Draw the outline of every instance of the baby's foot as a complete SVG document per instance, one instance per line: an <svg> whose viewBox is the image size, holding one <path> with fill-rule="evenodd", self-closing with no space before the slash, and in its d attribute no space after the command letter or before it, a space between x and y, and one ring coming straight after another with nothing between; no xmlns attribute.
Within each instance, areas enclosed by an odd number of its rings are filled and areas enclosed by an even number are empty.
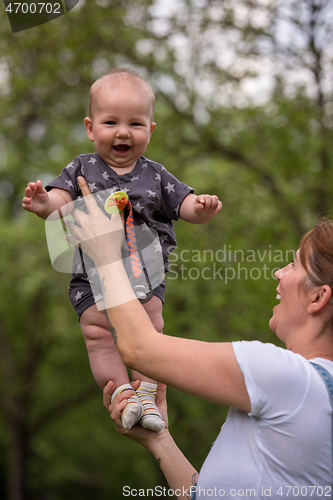
<svg viewBox="0 0 333 500"><path fill-rule="evenodd" d="M116 395L125 391L130 390L132 394L128 399L127 397L128 403L122 413L121 421L122 419L122 424L125 430L130 430L139 420L143 416L144 410L143 406L135 392L130 384L123 384L114 391L112 395L111 402Z"/></svg>
<svg viewBox="0 0 333 500"><path fill-rule="evenodd" d="M137 396L142 404L144 409L144 413L139 423L145 428L153 430L159 432L166 426L157 407L155 401L157 387L157 383L141 382L140 387L136 391Z"/></svg>

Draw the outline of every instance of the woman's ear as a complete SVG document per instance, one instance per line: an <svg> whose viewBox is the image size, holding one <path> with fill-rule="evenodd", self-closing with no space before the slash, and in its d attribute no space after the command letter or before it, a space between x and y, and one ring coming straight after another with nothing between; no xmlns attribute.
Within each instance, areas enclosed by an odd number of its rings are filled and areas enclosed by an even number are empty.
<svg viewBox="0 0 333 500"><path fill-rule="evenodd" d="M308 308L308 312L310 313L314 313L318 312L322 309L327 305L327 303L331 302L332 296L332 292L331 288L327 285L324 285L315 289L311 294L310 302Z"/></svg>

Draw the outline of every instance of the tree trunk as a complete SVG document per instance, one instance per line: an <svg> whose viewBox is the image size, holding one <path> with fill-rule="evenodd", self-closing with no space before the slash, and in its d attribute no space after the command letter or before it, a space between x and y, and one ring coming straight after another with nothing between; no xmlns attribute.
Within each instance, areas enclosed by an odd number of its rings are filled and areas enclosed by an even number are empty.
<svg viewBox="0 0 333 500"><path fill-rule="evenodd" d="M23 419L19 411L14 417L13 414L8 422L8 426L10 434L8 456L8 477L7 482L8 500L28 500L26 482L27 476L25 468L26 468L27 462L26 458L28 454L28 442L27 435Z"/></svg>

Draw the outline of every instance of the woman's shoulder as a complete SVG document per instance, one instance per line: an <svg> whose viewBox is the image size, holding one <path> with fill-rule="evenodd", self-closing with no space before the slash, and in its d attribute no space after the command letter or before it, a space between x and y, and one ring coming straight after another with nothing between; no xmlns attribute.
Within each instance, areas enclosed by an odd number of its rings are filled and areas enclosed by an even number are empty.
<svg viewBox="0 0 333 500"><path fill-rule="evenodd" d="M264 343L257 341L242 341L233 343L233 347L236 358L244 377L251 402L253 415L261 415L276 404L279 407L290 401L290 407L294 407L298 405L307 391L312 377L312 368L310 363L301 355L270 343Z"/></svg>
<svg viewBox="0 0 333 500"><path fill-rule="evenodd" d="M243 352L247 356L258 356L264 361L269 362L273 359L277 359L280 363L283 359L287 362L296 362L307 363L307 360L301 355L276 345L272 343L267 343L256 340L251 341L237 341L233 342L233 346L236 357L239 352L240 356Z"/></svg>

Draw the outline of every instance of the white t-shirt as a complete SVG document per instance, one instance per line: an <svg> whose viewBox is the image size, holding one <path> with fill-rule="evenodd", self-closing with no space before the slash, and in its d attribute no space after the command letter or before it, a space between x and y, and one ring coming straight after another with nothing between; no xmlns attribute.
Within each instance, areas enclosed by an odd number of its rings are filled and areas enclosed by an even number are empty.
<svg viewBox="0 0 333 500"><path fill-rule="evenodd" d="M332 498L332 408L326 386L316 369L302 356L270 344L264 344L258 341L248 342L233 342L234 352L244 377L251 403L251 414L231 408L227 418L200 471L197 487L196 498L273 499L318 499ZM333 375L333 362L317 358L312 361L322 365Z"/></svg>

